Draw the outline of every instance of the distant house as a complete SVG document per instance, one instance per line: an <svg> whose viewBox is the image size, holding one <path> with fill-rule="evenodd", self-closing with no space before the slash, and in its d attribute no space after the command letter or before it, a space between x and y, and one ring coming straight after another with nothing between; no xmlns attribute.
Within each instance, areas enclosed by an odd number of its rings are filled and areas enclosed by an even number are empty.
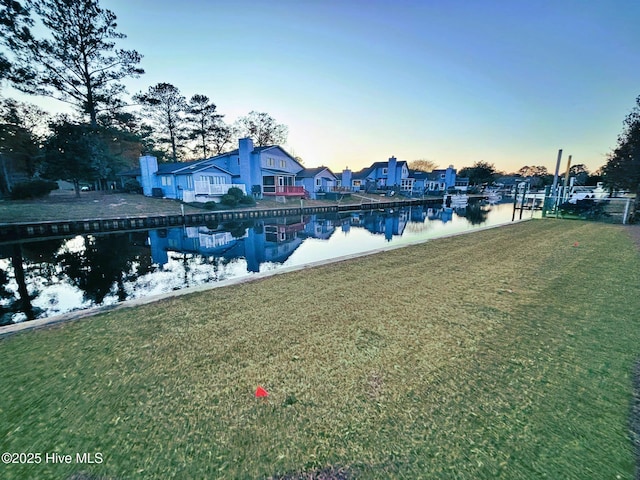
<svg viewBox="0 0 640 480"><path fill-rule="evenodd" d="M296 185L303 187L309 194L311 199L316 199L318 193L322 193L330 191L337 185L337 178L328 167L320 166L322 167L310 168L306 168L299 172L296 177Z"/></svg>
<svg viewBox="0 0 640 480"><path fill-rule="evenodd" d="M347 168L342 173L339 177L341 187L345 189L349 189L353 191L369 191L381 189L388 190L409 191L413 191L413 178L410 177L408 165L406 161L398 161L395 157L391 157L387 162L375 162L371 166L356 172L353 172Z"/></svg>
<svg viewBox="0 0 640 480"><path fill-rule="evenodd" d="M444 192L448 190L455 189L466 191L468 184L468 179L457 179L456 170L451 166L445 169L439 169L428 173L414 170L410 170L406 161L398 161L395 157L391 157L387 162L375 162L371 166L356 172L346 169L338 177L338 186L344 189L349 189L353 191L394 190L405 193L418 195Z"/></svg>
<svg viewBox="0 0 640 480"><path fill-rule="evenodd" d="M451 190L467 191L468 185L468 178L457 177L457 173L451 164L450 166L445 169L437 169L430 172L429 171L427 179L425 182L425 192L428 194L433 193L437 194Z"/></svg>
<svg viewBox="0 0 640 480"><path fill-rule="evenodd" d="M151 156L140 157L140 169L131 170L120 174L122 178L136 178L142 186L144 195L178 199L186 202L219 200L232 187L240 188L245 194L252 194L259 197L266 196L305 196L304 187L296 185L296 177L304 168L298 161L279 146L254 147L251 138L240 139L238 149L207 159L190 162L158 163L156 158Z"/></svg>

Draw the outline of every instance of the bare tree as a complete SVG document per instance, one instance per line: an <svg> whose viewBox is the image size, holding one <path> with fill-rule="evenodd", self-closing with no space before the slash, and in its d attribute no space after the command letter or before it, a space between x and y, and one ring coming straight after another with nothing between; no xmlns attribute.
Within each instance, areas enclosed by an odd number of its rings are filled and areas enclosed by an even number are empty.
<svg viewBox="0 0 640 480"><path fill-rule="evenodd" d="M409 168L413 170L421 171L429 173L438 168L438 165L434 161L425 159L420 159L409 162Z"/></svg>
<svg viewBox="0 0 640 480"><path fill-rule="evenodd" d="M285 125L277 123L278 122L266 113L260 113L252 110L248 115L237 120L236 126L239 136L251 138L256 146L266 146L286 143L288 133L288 129Z"/></svg>

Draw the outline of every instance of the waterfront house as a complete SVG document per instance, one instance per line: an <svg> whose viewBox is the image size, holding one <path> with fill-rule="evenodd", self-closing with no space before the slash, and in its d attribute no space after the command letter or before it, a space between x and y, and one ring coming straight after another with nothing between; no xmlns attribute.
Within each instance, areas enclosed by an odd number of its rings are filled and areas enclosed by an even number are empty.
<svg viewBox="0 0 640 480"><path fill-rule="evenodd" d="M305 168L296 175L296 185L303 187L312 199L318 198L318 194L322 194L327 192L333 190L337 183L337 178L328 167L320 166L322 167L310 168Z"/></svg>
<svg viewBox="0 0 640 480"><path fill-rule="evenodd" d="M391 157L387 162L375 162L371 166L356 172L353 172L347 168L342 173L339 177L340 185L343 189L349 189L353 191L363 191L384 190L411 191L413 188L413 180L409 175L409 169L406 161L398 161L395 157Z"/></svg>
<svg viewBox="0 0 640 480"><path fill-rule="evenodd" d="M122 178L136 178L142 186L144 195L178 199L187 202L218 201L232 187L240 188L245 194L251 194L260 198L264 196L292 197L300 197L305 195L304 187L296 185L296 175L304 170L303 166L280 146L254 147L252 140L248 138L239 139L239 148L211 158L190 162L158 163L154 156L144 156L140 158L140 169L121 173Z"/></svg>
<svg viewBox="0 0 640 480"><path fill-rule="evenodd" d="M452 164L445 169L436 169L429 173L425 182L424 192L428 194L440 194L451 190L466 191L468 187L469 182L468 178L457 177L457 173Z"/></svg>
<svg viewBox="0 0 640 480"><path fill-rule="evenodd" d="M338 184L341 188L356 191L368 191L381 190L401 192L408 194L420 195L425 194L439 194L454 189L466 191L469 179L457 178L456 171L452 165L445 169L438 169L428 173L414 170L410 170L406 161L398 161L395 157L391 157L387 162L375 162L371 166L356 172L346 169L338 177Z"/></svg>

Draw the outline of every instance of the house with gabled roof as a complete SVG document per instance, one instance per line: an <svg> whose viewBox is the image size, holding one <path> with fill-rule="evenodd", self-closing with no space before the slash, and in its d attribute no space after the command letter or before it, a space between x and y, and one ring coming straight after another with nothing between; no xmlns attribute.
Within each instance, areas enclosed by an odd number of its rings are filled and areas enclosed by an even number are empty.
<svg viewBox="0 0 640 480"><path fill-rule="evenodd" d="M337 178L329 168L324 166L312 168L305 168L296 175L296 185L301 186L309 193L310 198L314 199L318 198L318 194L329 192L337 185Z"/></svg>
<svg viewBox="0 0 640 480"><path fill-rule="evenodd" d="M375 162L370 166L359 171L353 172L347 168L342 173L339 178L341 187L355 191L361 190L368 191L382 189L391 190L395 189L399 191L411 191L413 188L413 180L409 174L409 168L406 161L398 161L395 157L391 157L387 162Z"/></svg>
<svg viewBox="0 0 640 480"><path fill-rule="evenodd" d="M300 197L305 195L304 187L296 185L296 175L305 169L300 163L280 146L272 146L254 147L252 140L248 138L239 139L239 148L235 150L207 159L190 162L158 163L154 156L144 156L140 158L140 169L122 173L121 177L136 177L142 186L144 195L178 199L186 202L219 200L232 187L240 188L245 194L250 194L262 198L263 196Z"/></svg>
<svg viewBox="0 0 640 480"><path fill-rule="evenodd" d="M438 193L453 189L465 190L469 179L457 179L455 170L452 165L445 169L439 169L432 172L425 172L414 170L410 170L406 161L398 161L395 157L391 157L387 162L375 162L371 166L356 172L346 169L338 177L338 183L341 188L354 191L393 190L410 194L422 195L426 193Z"/></svg>

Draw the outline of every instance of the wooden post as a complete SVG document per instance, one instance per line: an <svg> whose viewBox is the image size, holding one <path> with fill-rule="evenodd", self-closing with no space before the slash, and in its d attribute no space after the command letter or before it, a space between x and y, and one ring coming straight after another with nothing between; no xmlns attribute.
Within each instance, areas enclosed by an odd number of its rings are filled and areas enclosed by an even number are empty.
<svg viewBox="0 0 640 480"><path fill-rule="evenodd" d="M558 183L558 179L559 171L562 155L562 149L559 149L557 159L553 183L551 191L551 195L553 196L554 200L554 205L557 205L558 201L557 189Z"/></svg>
<svg viewBox="0 0 640 480"><path fill-rule="evenodd" d="M623 225L627 223L627 219L630 205L631 200L632 199L628 198L627 199L623 216L623 222L622 220Z"/></svg>
<svg viewBox="0 0 640 480"><path fill-rule="evenodd" d="M527 190L528 192L528 185L526 182L523 189L523 192L520 206L520 210L519 219L522 219L523 209L525 201Z"/></svg>
<svg viewBox="0 0 640 480"><path fill-rule="evenodd" d="M563 200L566 201L568 200L569 177L570 167L571 167L572 155L569 155L565 174L564 179L564 185Z"/></svg>
<svg viewBox="0 0 640 480"><path fill-rule="evenodd" d="M518 189L518 185L516 184L515 188L514 197L513 209L512 216L512 221L516 220L515 219L515 217L517 206Z"/></svg>

